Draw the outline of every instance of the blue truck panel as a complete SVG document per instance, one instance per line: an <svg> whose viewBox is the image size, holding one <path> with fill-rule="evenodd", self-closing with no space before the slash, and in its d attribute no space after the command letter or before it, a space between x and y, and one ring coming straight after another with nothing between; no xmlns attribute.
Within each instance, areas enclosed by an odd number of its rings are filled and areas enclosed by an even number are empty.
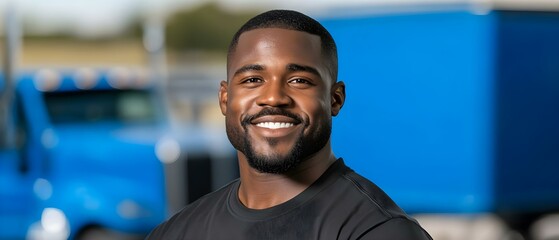
<svg viewBox="0 0 559 240"><path fill-rule="evenodd" d="M559 28L559 12L499 12L501 20L496 35L500 44L496 58L496 70L495 82L498 87L495 92L496 118L495 134L496 138L495 144L496 154L494 162L499 169L494 175L496 204L502 211L513 211L520 208L535 211L550 209L559 209L559 178L557 172L559 168Z"/></svg>
<svg viewBox="0 0 559 240"><path fill-rule="evenodd" d="M339 52L339 79L346 82L347 100L341 114L334 119L333 142L334 150L359 172L376 182L408 212L449 212L466 213L510 210L518 212L529 211L543 211L559 208L559 178L550 174L551 169L559 169L557 122L559 106L557 84L559 64L557 50L557 33L559 15L548 13L522 13L502 11L494 11L478 14L465 10L442 11L373 15L362 15L322 18L322 22L336 40ZM540 51L535 52L521 42L535 44ZM517 98L523 90L528 90L526 98Z"/></svg>

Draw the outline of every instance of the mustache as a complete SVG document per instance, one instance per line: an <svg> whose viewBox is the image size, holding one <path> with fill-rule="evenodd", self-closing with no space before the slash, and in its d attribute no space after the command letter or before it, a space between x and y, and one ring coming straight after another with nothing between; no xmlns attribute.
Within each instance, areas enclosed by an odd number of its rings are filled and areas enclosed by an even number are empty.
<svg viewBox="0 0 559 240"><path fill-rule="evenodd" d="M245 126L251 124L251 122L255 119L263 116L272 115L280 115L285 116L291 118L295 120L297 124L303 122L303 119L299 116L298 115L288 111L288 110L281 108L272 107L268 107L263 109L259 112L255 114L251 115L247 115L243 118L242 122L242 126Z"/></svg>

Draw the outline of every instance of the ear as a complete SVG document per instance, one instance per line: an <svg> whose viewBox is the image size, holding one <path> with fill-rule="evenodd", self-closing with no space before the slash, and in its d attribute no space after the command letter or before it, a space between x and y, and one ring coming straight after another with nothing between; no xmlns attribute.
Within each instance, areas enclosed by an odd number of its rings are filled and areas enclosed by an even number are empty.
<svg viewBox="0 0 559 240"><path fill-rule="evenodd" d="M228 86L226 81L221 81L220 83L220 87L218 95L220 108L223 115L225 115L227 111L227 101L228 97L227 92Z"/></svg>
<svg viewBox="0 0 559 240"><path fill-rule="evenodd" d="M338 81L332 85L331 92L331 112L332 116L337 116L343 106L346 97L345 88L345 83L341 81Z"/></svg>

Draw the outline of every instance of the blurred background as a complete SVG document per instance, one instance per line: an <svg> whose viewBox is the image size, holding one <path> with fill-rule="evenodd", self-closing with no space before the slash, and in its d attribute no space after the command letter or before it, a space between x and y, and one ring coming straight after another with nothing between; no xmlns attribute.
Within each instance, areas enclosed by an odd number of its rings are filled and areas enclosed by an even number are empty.
<svg viewBox="0 0 559 240"><path fill-rule="evenodd" d="M151 229L188 203L238 177L236 155L225 135L224 121L217 104L218 83L225 78L225 56L231 36L249 18L263 11L276 8L299 10L319 20L335 37L339 53L339 79L346 83L347 101L341 114L334 119L333 150L354 169L380 186L405 210L416 217L436 240L559 239L559 83L559 2L552 0L463 1L453 0L373 0L319 1L191 0L7 1L0 3L0 73L0 239L142 239Z"/></svg>

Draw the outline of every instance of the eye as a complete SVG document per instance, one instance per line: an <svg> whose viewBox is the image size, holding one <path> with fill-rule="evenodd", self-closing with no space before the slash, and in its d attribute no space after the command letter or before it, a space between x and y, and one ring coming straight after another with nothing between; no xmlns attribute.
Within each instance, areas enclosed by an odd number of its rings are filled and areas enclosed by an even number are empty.
<svg viewBox="0 0 559 240"><path fill-rule="evenodd" d="M290 85L291 84L302 85L315 85L312 82L306 79L302 78L296 78L289 80Z"/></svg>
<svg viewBox="0 0 559 240"><path fill-rule="evenodd" d="M254 78L254 77L252 78L248 78L242 81L242 83L249 83L247 84L256 83L261 83L263 80L259 78Z"/></svg>

